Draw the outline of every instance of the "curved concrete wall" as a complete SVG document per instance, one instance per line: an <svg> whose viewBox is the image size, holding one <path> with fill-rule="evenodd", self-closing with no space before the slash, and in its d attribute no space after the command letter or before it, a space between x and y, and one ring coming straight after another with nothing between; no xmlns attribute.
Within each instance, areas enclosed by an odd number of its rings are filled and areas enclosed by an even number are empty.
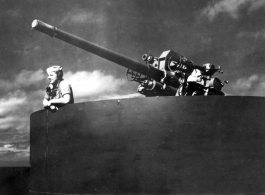
<svg viewBox="0 0 265 195"><path fill-rule="evenodd" d="M65 106L55 113L45 110L38 111L31 115L31 175L30 194L144 194L174 194L209 193L213 194L234 193L261 193L265 191L265 98L259 97L229 97L213 96L211 97L159 97L100 101L74 104Z"/></svg>

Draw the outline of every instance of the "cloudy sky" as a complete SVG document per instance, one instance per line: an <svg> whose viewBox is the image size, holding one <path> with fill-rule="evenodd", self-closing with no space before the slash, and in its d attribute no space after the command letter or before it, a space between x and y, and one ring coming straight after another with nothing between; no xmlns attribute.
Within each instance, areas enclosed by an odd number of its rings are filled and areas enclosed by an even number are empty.
<svg viewBox="0 0 265 195"><path fill-rule="evenodd" d="M228 80L229 84L224 87L223 91L228 95L265 96L264 54L265 48L265 0L137 0L0 0L0 110L0 155L5 156L8 149L9 153L23 151L22 160L29 160L26 154L29 137L29 118L31 113L41 109L44 92L47 85L47 77L44 69L51 65L59 65L63 66L65 77L72 85L76 102L83 102L104 99L138 96L136 92L137 84L126 80L126 69L94 55L56 39L31 29L32 20L37 19L114 51L141 62L142 55L146 53L157 57L164 51L169 49L178 52L199 65L209 62L223 68L225 74L215 74L222 80ZM8 155L8 158L0 158L5 160L20 159L16 156Z"/></svg>

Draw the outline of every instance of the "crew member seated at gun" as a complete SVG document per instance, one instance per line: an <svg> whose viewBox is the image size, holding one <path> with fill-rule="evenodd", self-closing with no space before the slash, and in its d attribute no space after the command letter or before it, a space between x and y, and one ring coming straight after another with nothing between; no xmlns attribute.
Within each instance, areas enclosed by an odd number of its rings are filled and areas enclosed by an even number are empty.
<svg viewBox="0 0 265 195"><path fill-rule="evenodd" d="M69 104L74 103L73 91L72 90L71 85L66 82L63 78L63 71L61 66L52 66L47 69L46 71L48 75L49 84L47 88L46 89L46 93L44 97L43 103L43 107L45 108L49 108L52 110L58 110L58 108L64 106L65 104Z"/></svg>

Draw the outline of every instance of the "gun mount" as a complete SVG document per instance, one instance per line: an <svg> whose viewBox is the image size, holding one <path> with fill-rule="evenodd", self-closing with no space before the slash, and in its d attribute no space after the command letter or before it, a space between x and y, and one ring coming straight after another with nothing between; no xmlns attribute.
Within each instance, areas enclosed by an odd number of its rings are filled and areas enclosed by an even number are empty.
<svg viewBox="0 0 265 195"><path fill-rule="evenodd" d="M146 96L172 96L179 95L183 96L190 95L225 95L221 90L226 81L222 83L218 78L214 78L212 77L215 72L222 72L220 67L216 68L211 64L206 64L202 66L194 65L192 61L187 59L183 56L173 51L169 50L162 53L160 57L155 57L145 54L141 57L147 64L143 64L120 54L112 51L71 34L38 20L34 20L32 23L32 28L48 35L56 38L75 46L101 57L129 69L126 74L133 81L139 82L138 92Z"/></svg>

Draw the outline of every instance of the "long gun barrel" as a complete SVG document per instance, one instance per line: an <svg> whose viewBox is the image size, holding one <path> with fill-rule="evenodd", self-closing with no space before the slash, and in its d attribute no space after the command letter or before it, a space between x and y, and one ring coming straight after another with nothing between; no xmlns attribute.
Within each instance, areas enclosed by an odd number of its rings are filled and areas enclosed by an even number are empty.
<svg viewBox="0 0 265 195"><path fill-rule="evenodd" d="M66 32L55 27L45 23L38 20L34 20L32 23L32 28L46 34L59 39L63 41L73 45L87 51L99 56L110 61L125 67L132 70L140 73L146 76L156 80L159 81L164 77L165 77L165 73L162 71L147 65L138 62L134 60L117 53L97 45L90 42L81 38Z"/></svg>

